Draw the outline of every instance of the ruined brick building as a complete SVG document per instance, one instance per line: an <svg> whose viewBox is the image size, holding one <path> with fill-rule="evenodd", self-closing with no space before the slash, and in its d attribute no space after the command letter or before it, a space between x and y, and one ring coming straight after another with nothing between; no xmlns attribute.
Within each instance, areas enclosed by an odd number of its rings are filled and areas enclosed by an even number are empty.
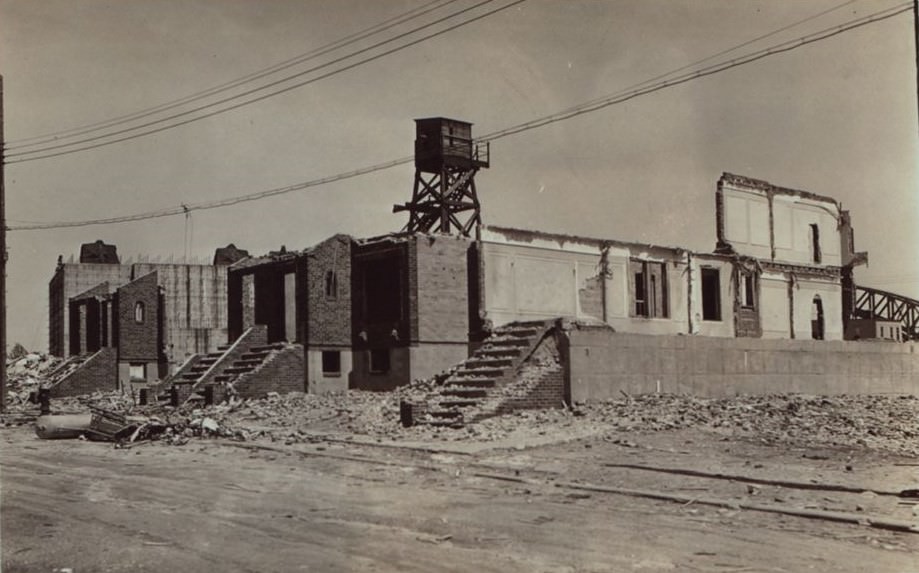
<svg viewBox="0 0 919 573"><path fill-rule="evenodd" d="M713 252L694 252L686 248L482 225L475 183L476 172L489 166L488 148L472 141L471 124L442 118L417 119L415 181L411 201L393 209L410 213L403 231L369 239L337 234L307 249L278 251L210 268L226 270L225 290L213 282L213 301L197 307L226 317L226 334L193 331L205 325L175 306L175 300L197 305L190 289L198 270L132 266L129 274L116 264L92 259L81 264L95 279L82 281L63 264L52 281L52 294L77 309L96 297L101 309L128 299L116 289L133 289L129 281L148 280L159 284L165 353L175 370L168 383L183 397L201 394L215 401L228 393L254 398L270 391L324 392L350 389L387 390L452 369L432 405L410 408L406 418L438 416L454 424L458 408L473 408L478 416L518 407L544 406L611 395L612 389L701 392L836 390L830 383L847 375L846 361L861 360L852 372L887 372L874 346L841 342L846 338L898 340L915 329L864 296L872 291L854 285L853 268L867 261L867 254L855 252L850 216L835 199L725 172L715 186L716 230ZM86 309L52 320L52 340L66 340L67 327L88 333L84 317L110 316L114 311ZM58 293L64 284L80 284L65 294ZM912 370L904 357L894 369ZM180 278L163 280L171 272Z"/></svg>
<svg viewBox="0 0 919 573"><path fill-rule="evenodd" d="M698 335L707 337L842 340L852 304L852 267L865 261L867 254L855 253L849 216L834 199L726 173L718 181L716 192L716 249L702 254L682 248L480 225L474 182L475 171L488 165L487 152L472 144L470 123L431 117L417 122L415 186L412 201L394 209L411 213L404 232L364 239L338 235L302 251L281 251L240 261L228 269L228 322L231 342L260 324L266 328L266 343L290 342L301 349L304 366L302 389L315 392L353 388L384 390L431 376L467 359L490 333L510 323L534 323L565 317L588 324L607 325L619 332L656 335Z"/></svg>
<svg viewBox="0 0 919 573"><path fill-rule="evenodd" d="M96 380L96 388L126 387L130 382L148 382L164 378L192 355L213 350L226 341L226 270L229 264L248 255L232 245L217 250L213 264L198 264L144 261L122 264L115 246L96 241L82 246L78 262L64 262L61 257L49 285L49 351L54 355L68 358L65 371L71 379L65 386L90 384L76 381L81 376Z"/></svg>

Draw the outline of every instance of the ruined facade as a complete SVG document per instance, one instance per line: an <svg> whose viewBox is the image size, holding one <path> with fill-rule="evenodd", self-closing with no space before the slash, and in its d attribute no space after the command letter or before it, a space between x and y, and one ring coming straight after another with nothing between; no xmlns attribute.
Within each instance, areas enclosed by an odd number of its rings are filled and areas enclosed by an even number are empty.
<svg viewBox="0 0 919 573"><path fill-rule="evenodd" d="M49 352L55 356L68 357L77 353L80 337L72 332L77 318L70 311L72 299L88 292L106 291L111 294L121 287L153 273L162 292L163 351L169 371L174 369L192 355L212 350L227 340L226 270L229 264L196 264L154 261L121 263L114 246L98 242L83 245L79 262L65 262L61 258L49 283ZM220 251L221 263L233 256L243 257L246 253L231 246Z"/></svg>
<svg viewBox="0 0 919 573"><path fill-rule="evenodd" d="M355 388L385 390L430 376L466 359L493 330L507 324L567 318L635 334L833 340L843 339L844 278L854 262L866 258L853 252L849 217L833 199L773 186L762 181L726 174L720 179L717 194L717 244L714 253L698 253L681 248L491 226L479 228L477 239L442 234L402 233L361 240L337 236L301 253L278 253L241 262L231 268L229 307L231 339L255 324L267 325L270 342L283 340L305 344L308 356L304 388L315 391Z"/></svg>
<svg viewBox="0 0 919 573"><path fill-rule="evenodd" d="M303 375L303 389L318 392L347 388L352 362L351 344L352 284L352 238L345 235L336 235L311 248L294 252L281 251L243 260L230 267L228 278L228 311L230 341L236 340L252 327L263 324L267 329L267 343L286 342L302 345L305 368Z"/></svg>

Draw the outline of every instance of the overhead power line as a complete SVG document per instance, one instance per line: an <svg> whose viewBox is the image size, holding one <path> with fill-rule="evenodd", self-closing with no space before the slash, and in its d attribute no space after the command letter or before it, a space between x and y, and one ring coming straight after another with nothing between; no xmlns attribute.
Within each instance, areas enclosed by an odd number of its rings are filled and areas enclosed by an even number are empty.
<svg viewBox="0 0 919 573"><path fill-rule="evenodd" d="M517 0L451 25L445 28L325 73L267 93L206 113L164 125L160 124L185 117L280 85L294 79L355 57L411 35L419 31L444 22L457 16L476 9L495 0L483 0L478 3L396 36L292 75L244 92L162 118L105 134L85 138L72 142L46 146L39 149L7 154L8 158L20 158L6 160L7 165L61 156L106 146L161 132L214 116L279 95L341 73L400 51L473 23L526 1ZM95 141L99 142L70 149L65 148ZM64 149L56 152L44 153L56 149Z"/></svg>
<svg viewBox="0 0 919 573"><path fill-rule="evenodd" d="M7 142L6 149L11 151L23 148L51 143L104 129L149 116L218 94L284 70L368 38L439 9L459 0L433 0L433 1L367 28L268 67L221 84L156 106L94 123L52 133Z"/></svg>
<svg viewBox="0 0 919 573"><path fill-rule="evenodd" d="M888 19L912 9L912 2L907 2L814 33L717 64L642 88L619 92L610 96L488 134L480 139L486 141L493 141L617 104L645 95L740 66L835 36L851 30ZM222 200L174 207L161 210L125 216L81 221L44 223L9 227L8 231L17 231L64 228L135 221L182 214L192 210L212 209L283 194L380 171L412 162L413 157L407 157L324 178Z"/></svg>
<svg viewBox="0 0 919 573"><path fill-rule="evenodd" d="M696 79L712 75L778 54L785 53L806 45L830 38L851 30L888 19L908 11L912 10L912 2L906 2L890 8L876 12L849 22L772 46L755 52L653 84L649 86L622 92L597 100L579 105L560 112L488 134L480 138L483 141L491 141L568 119L613 105L626 102L637 97L686 83Z"/></svg>

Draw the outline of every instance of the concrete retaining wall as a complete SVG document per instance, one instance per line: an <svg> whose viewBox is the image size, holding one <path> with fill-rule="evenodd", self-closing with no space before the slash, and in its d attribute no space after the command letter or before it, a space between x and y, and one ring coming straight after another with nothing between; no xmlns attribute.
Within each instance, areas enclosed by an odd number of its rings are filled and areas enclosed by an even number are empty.
<svg viewBox="0 0 919 573"><path fill-rule="evenodd" d="M622 392L633 394L660 392L685 393L706 397L718 397L742 394L795 393L826 395L870 393L919 393L919 352L916 344L901 344L878 341L831 341L716 338L691 336L654 336L619 333L603 328L575 327L568 332L569 375L572 401L577 402L622 398Z"/></svg>

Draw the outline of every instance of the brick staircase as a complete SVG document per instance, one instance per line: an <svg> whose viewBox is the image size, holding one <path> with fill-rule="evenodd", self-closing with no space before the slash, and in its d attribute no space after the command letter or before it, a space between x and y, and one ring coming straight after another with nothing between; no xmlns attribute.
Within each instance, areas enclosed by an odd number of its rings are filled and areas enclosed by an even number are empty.
<svg viewBox="0 0 919 573"><path fill-rule="evenodd" d="M554 404L544 404L545 400L527 400L532 384L531 376L525 374L535 354L545 345L555 348L555 340L552 334L555 321L515 322L498 328L493 333L473 355L444 377L439 385L423 399L404 402L400 407L403 425L426 424L436 426L461 427L465 424L515 408L540 407L553 405L560 406L563 398L559 398ZM564 391L557 351L554 358L547 361L558 366L559 397Z"/></svg>
<svg viewBox="0 0 919 573"><path fill-rule="evenodd" d="M234 345L219 346L217 351L200 356L171 379L172 386L183 386L189 399L203 399L206 394L206 388L211 385L226 388L231 387L240 379L260 370L273 356L287 347L285 343L259 344L241 347ZM219 392L215 395L224 395L226 392Z"/></svg>
<svg viewBox="0 0 919 573"><path fill-rule="evenodd" d="M42 386L50 387L54 386L81 367L92 355L90 352L85 354L73 355L69 357L56 368L47 375L45 382Z"/></svg>

